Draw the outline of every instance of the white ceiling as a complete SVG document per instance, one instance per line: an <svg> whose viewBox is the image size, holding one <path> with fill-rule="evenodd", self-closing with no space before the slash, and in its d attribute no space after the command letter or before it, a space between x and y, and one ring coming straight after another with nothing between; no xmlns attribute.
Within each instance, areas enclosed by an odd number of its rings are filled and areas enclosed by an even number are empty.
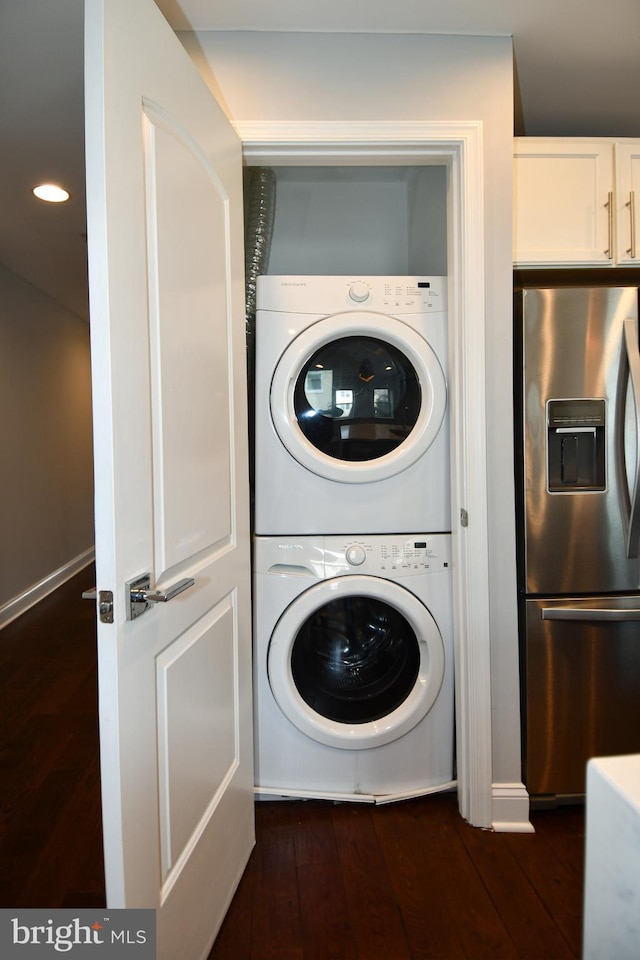
<svg viewBox="0 0 640 960"><path fill-rule="evenodd" d="M515 132L526 135L640 137L640 0L594 0L447 0L372 0L367 5L358 0L187 0L155 0L175 30L227 29L374 32L411 32L513 36L516 103ZM81 317L87 315L82 115L82 0L0 0L0 263L37 286ZM65 205L47 205L30 197L31 186L44 179L57 179L69 185L73 200Z"/></svg>

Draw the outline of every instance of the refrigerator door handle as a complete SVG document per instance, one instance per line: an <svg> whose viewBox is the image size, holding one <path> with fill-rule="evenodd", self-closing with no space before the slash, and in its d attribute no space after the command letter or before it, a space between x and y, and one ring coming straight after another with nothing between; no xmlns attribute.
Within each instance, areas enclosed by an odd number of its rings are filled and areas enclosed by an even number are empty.
<svg viewBox="0 0 640 960"><path fill-rule="evenodd" d="M638 558L640 543L640 414L640 358L638 328L638 323L636 319L626 319L624 323L624 334L626 350L634 402L637 440L636 445L636 461L633 476L633 489L631 493L629 516L625 518L626 548L627 558Z"/></svg>
<svg viewBox="0 0 640 960"><path fill-rule="evenodd" d="M570 607L556 606L558 607L541 607L541 620L560 620L587 621L596 622L600 621L617 622L640 621L640 607L635 609L607 608L600 608Z"/></svg>

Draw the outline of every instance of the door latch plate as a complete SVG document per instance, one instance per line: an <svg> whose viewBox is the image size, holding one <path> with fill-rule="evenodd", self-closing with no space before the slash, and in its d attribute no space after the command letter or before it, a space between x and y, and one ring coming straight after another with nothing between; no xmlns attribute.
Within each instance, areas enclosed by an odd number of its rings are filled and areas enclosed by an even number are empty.
<svg viewBox="0 0 640 960"><path fill-rule="evenodd" d="M101 623L111 624L114 622L113 601L113 592L100 590L98 596L98 605L99 619Z"/></svg>
<svg viewBox="0 0 640 960"><path fill-rule="evenodd" d="M113 603L113 591L97 591L96 586L82 593L82 598L97 601L99 618L100 622L110 624L114 622Z"/></svg>

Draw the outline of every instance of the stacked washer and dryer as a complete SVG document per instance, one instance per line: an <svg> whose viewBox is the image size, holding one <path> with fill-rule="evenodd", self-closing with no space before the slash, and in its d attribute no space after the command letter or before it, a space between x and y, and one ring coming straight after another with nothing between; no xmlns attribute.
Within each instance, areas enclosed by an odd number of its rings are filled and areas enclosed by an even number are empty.
<svg viewBox="0 0 640 960"><path fill-rule="evenodd" d="M443 277L379 277L259 276L257 283L255 420L254 655L256 790L260 796L311 797L381 802L447 789L454 785L454 668L449 476L447 279Z"/></svg>

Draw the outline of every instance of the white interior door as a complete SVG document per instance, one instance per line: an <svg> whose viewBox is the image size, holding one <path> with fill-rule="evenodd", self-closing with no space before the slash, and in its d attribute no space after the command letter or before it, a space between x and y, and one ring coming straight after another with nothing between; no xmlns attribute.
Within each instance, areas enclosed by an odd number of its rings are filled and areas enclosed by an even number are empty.
<svg viewBox="0 0 640 960"><path fill-rule="evenodd" d="M253 846L250 595L240 143L178 41L151 0L86 0L86 104L88 220L95 452L97 587L113 593L113 623L100 622L98 630L101 750L107 898L110 907L156 907L159 960L205 957ZM194 584L168 601L137 605L131 620L125 583L149 573L150 590L170 594L174 583L192 578Z"/></svg>

